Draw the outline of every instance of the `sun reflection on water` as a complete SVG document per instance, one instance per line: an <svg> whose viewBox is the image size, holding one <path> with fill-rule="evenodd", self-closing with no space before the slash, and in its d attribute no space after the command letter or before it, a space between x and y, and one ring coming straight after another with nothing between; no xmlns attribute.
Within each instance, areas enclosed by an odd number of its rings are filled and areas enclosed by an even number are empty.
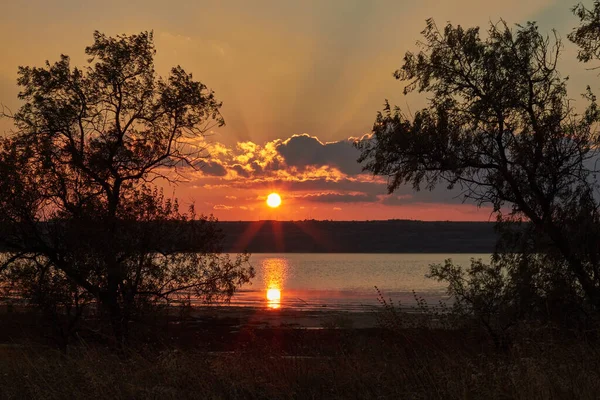
<svg viewBox="0 0 600 400"><path fill-rule="evenodd" d="M273 309L281 308L282 292L287 274L288 264L286 259L282 258L270 258L263 260L261 267L264 279L264 283L266 290L267 307Z"/></svg>
<svg viewBox="0 0 600 400"><path fill-rule="evenodd" d="M267 290L267 292L266 296L268 301L267 305L268 307L273 309L280 308L281 304L281 293L280 289L272 288Z"/></svg>

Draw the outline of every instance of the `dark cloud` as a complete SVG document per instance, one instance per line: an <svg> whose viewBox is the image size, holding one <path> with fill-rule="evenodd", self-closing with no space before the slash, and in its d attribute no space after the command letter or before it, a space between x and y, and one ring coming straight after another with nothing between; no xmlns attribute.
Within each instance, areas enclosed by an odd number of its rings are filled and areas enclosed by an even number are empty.
<svg viewBox="0 0 600 400"><path fill-rule="evenodd" d="M405 205L409 203L413 202L413 195L389 195L381 198L380 203L386 205L394 206L399 205Z"/></svg>
<svg viewBox="0 0 600 400"><path fill-rule="evenodd" d="M360 152L353 145L351 140L345 140L328 143L323 143L315 137L305 134L301 135L295 135L279 144L276 149L284 159L287 165L301 169L310 166L332 166L337 168L343 173L347 175L356 175L362 172L362 167L357 162Z"/></svg>
<svg viewBox="0 0 600 400"><path fill-rule="evenodd" d="M225 176L227 174L227 170L226 169L223 165L218 162L214 161L210 161L205 163L201 166L201 170L205 175L221 177L221 176Z"/></svg>
<svg viewBox="0 0 600 400"><path fill-rule="evenodd" d="M327 203L349 203L368 202L372 202L377 200L376 196L363 193L354 194L336 193L318 193L316 194L310 194L300 197L305 201Z"/></svg>
<svg viewBox="0 0 600 400"><path fill-rule="evenodd" d="M265 166L264 170L267 171L275 171L279 169L285 168L285 166L279 159L275 158L270 160L269 160L268 164Z"/></svg>
<svg viewBox="0 0 600 400"><path fill-rule="evenodd" d="M277 186L282 190L292 192L331 191L341 192L345 193L350 192L359 192L364 194L374 201L383 196L382 203L388 205L403 205L413 203L436 203L459 204L463 202L460 188L456 187L449 191L444 184L440 184L432 191L427 190L415 191L410 185L405 185L398 188L393 194L388 196L388 193L386 184L378 181L369 181L345 178L338 181L332 181L325 178L319 178L302 181L283 181L277 182ZM263 189L268 190L273 187L273 181L264 181L240 180L235 182L231 182L231 186L238 189Z"/></svg>
<svg viewBox="0 0 600 400"><path fill-rule="evenodd" d="M246 178L250 177L250 173L246 170L240 165L238 164L236 164L231 167L239 176Z"/></svg>
<svg viewBox="0 0 600 400"><path fill-rule="evenodd" d="M254 160L250 163L250 165L253 170L255 174L262 174L263 172L263 167L260 165L258 161Z"/></svg>
<svg viewBox="0 0 600 400"><path fill-rule="evenodd" d="M286 182L285 185L286 189L292 191L324 191L329 190L343 192L359 192L374 196L379 195L386 194L387 190L385 184L377 182L351 180L347 179L343 179L333 182L324 178L322 179L318 179L303 181L298 181Z"/></svg>
<svg viewBox="0 0 600 400"><path fill-rule="evenodd" d="M282 190L294 192L297 191L326 191L355 192L366 193L370 195L382 195L387 194L386 185L375 181L361 181L346 179L342 179L338 181L332 181L326 178L319 178L310 180L296 181L281 181L277 182L277 186ZM230 183L231 187L239 189L269 189L273 187L273 181L264 181L240 180Z"/></svg>

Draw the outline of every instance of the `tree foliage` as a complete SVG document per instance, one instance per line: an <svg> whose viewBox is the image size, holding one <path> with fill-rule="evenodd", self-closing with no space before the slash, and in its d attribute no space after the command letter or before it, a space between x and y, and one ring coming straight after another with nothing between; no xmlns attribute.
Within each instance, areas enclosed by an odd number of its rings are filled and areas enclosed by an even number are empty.
<svg viewBox="0 0 600 400"><path fill-rule="evenodd" d="M479 260L472 259L471 264L466 271L460 266L453 264L449 258L442 264L431 265L428 277L448 283L447 293L454 299L452 310L455 315L461 317L475 316L492 337L497 347L504 347L507 343L507 330L513 326L518 317L519 310L518 305L518 297L512 289L510 283L506 278L506 269L500 264L488 265Z"/></svg>
<svg viewBox="0 0 600 400"><path fill-rule="evenodd" d="M579 46L578 59L586 63L590 61L600 59L600 1L594 0L593 5L593 9L589 9L580 3L572 9L573 13L580 19L581 24L568 35L570 40Z"/></svg>
<svg viewBox="0 0 600 400"><path fill-rule="evenodd" d="M93 297L110 317L115 334L120 341L126 337L127 323L144 304L192 295L208 301L216 297L229 298L239 285L249 281L253 274L245 255L233 260L219 253L219 236L212 218L197 217L193 210L182 214L176 200L166 199L156 185L157 180L178 181L185 170L199 168L203 159L203 137L206 131L224 123L214 94L179 66L173 68L167 78L157 77L154 70L154 49L152 33L143 32L138 35L110 37L95 31L93 44L85 49L89 64L83 69L71 67L69 57L62 55L58 62L41 67L20 67L18 82L23 105L12 117L17 131L3 142L0 165L0 222L5 228L1 240L12 253L4 265L4 279L14 279L15 271L39 276L57 276Z"/></svg>
<svg viewBox="0 0 600 400"><path fill-rule="evenodd" d="M477 28L466 29L449 24L440 30L432 20L428 20L418 53L407 52L402 66L393 75L406 83L404 94L415 90L429 94L428 105L409 119L398 109L388 105L378 114L370 139L358 142L365 169L375 174L388 176L388 188L391 193L401 185L410 184L417 190L442 184L461 187L464 198L480 205L491 205L498 218L500 230L505 229L494 263L508 260L500 258L516 253L518 257L507 264L511 269L510 276L526 284L525 275L516 273L531 264L528 287L546 287L559 276L572 283L573 292L582 292L588 306L600 311L600 222L598 210L596 172L599 139L595 126L599 116L595 98L589 90L585 96L588 106L578 115L567 95L566 78L559 74L557 67L562 45L556 34L545 36L540 33L535 23L519 24L514 31L505 23L491 24L485 36ZM455 270L437 268L433 273L444 280ZM543 254L546 264L541 266L531 261L536 254Z"/></svg>

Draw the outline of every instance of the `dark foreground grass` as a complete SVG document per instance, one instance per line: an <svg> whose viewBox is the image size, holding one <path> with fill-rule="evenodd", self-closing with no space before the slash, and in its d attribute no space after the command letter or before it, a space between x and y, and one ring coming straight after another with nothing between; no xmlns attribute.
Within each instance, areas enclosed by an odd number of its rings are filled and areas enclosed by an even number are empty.
<svg viewBox="0 0 600 400"><path fill-rule="evenodd" d="M598 345L580 340L557 340L553 335L537 334L514 344L508 352L498 353L481 337L470 332L418 330L406 330L394 333L381 330L346 330L338 329L314 330L274 328L268 329L244 328L236 332L219 331L216 335L222 340L207 347L199 330L182 342L149 347L140 346L123 358L99 345L80 343L72 347L66 356L46 346L13 343L0 346L0 398L7 399L350 399L597 399L600 393L600 361ZM196 344L189 339L196 336Z"/></svg>

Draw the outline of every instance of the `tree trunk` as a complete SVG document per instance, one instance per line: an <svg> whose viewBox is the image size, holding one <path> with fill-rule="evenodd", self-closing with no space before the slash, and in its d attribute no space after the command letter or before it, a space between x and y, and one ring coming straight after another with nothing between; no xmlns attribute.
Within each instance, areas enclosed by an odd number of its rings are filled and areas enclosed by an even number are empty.
<svg viewBox="0 0 600 400"><path fill-rule="evenodd" d="M117 286L109 282L109 289L102 297L102 302L104 307L108 314L113 335L117 348L124 349L128 343L128 329L127 325L128 321L124 318L123 313L118 301L118 295Z"/></svg>

